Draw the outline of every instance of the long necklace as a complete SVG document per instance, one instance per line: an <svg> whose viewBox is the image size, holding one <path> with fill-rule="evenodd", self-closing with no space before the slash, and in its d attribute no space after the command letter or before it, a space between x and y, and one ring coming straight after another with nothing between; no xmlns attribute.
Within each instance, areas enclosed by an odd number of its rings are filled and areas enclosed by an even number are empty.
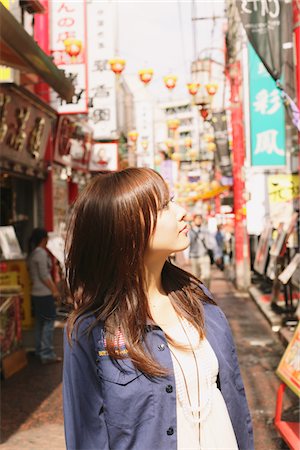
<svg viewBox="0 0 300 450"><path fill-rule="evenodd" d="M198 407L192 406L190 395L187 382L184 371L178 359L174 353L170 347L170 349L175 360L180 370L184 384L184 386L182 385L181 378L178 373L178 368L177 371L175 365L175 376L177 374L176 378L177 384L177 392L179 401L188 420L195 424L198 424L198 429L199 445L200 447L200 424L206 419L209 414L211 410L211 377L209 371L209 367L207 367L207 373L203 382L203 386L206 385L208 395L207 400L200 409L200 377L198 364L196 355L192 344L184 325L182 321L178 318L181 326L188 342L194 359L196 371L197 379L198 403ZM189 325L190 330L194 332L198 335L194 328L190 324L187 320L183 319L186 324ZM184 400L184 390L185 390L188 403Z"/></svg>

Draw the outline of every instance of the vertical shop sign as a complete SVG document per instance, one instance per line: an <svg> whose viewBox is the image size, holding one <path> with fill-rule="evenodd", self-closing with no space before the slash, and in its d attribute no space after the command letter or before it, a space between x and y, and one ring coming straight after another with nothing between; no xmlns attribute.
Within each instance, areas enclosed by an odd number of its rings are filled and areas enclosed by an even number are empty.
<svg viewBox="0 0 300 450"><path fill-rule="evenodd" d="M249 52L250 112L251 142L251 162L252 166L271 167L285 166L286 162L285 139L285 114L280 92L277 88L275 82L267 71L251 45L249 44L248 48Z"/></svg>
<svg viewBox="0 0 300 450"><path fill-rule="evenodd" d="M292 2L289 0L237 0L237 6L240 14L241 20L250 42L266 68L275 81L280 78L284 61L283 44L292 42Z"/></svg>
<svg viewBox="0 0 300 450"><path fill-rule="evenodd" d="M108 60L114 56L114 7L113 2L101 2L94 0L90 0L87 5L88 29L88 40L90 44L88 51L88 58L89 62L88 73L89 95L89 125L94 129L94 140L108 139L115 139L117 126L116 111L116 98L115 75L110 69Z"/></svg>
<svg viewBox="0 0 300 450"><path fill-rule="evenodd" d="M215 141L217 149L217 154L222 175L228 177L232 177L232 167L230 155L228 137L227 123L226 112L222 111L217 113L214 113L212 119L212 123L214 131Z"/></svg>
<svg viewBox="0 0 300 450"><path fill-rule="evenodd" d="M61 114L70 114L87 113L87 101L88 97L87 88L87 69L86 46L86 0L82 0L77 2L59 1L53 1L49 2L49 8L51 35L50 48L54 63L68 74L72 75L75 92L72 103L67 103L59 98L53 90L51 96L51 105Z"/></svg>

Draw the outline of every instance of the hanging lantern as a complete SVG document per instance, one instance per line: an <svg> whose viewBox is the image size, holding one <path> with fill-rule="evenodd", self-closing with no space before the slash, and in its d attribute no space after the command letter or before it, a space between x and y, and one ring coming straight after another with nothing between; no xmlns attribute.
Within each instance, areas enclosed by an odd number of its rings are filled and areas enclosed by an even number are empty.
<svg viewBox="0 0 300 450"><path fill-rule="evenodd" d="M200 113L203 119L205 120L208 116L209 112L206 108L202 107L200 110Z"/></svg>
<svg viewBox="0 0 300 450"><path fill-rule="evenodd" d="M191 149L193 148L189 149L186 153L189 158L193 161L195 161L198 155L198 151L195 149Z"/></svg>
<svg viewBox="0 0 300 450"><path fill-rule="evenodd" d="M205 85L206 90L209 95L211 96L215 95L218 89L218 84L214 83L209 83Z"/></svg>
<svg viewBox="0 0 300 450"><path fill-rule="evenodd" d="M203 137L204 141L207 142L213 142L214 140L214 135L212 134L206 133L208 134L204 134Z"/></svg>
<svg viewBox="0 0 300 450"><path fill-rule="evenodd" d="M153 74L154 73L152 69L143 69L138 72L140 80L146 85L147 84L152 80Z"/></svg>
<svg viewBox="0 0 300 450"><path fill-rule="evenodd" d="M124 59L115 58L108 61L110 65L111 70L118 76L123 72L124 68L125 68L126 62Z"/></svg>
<svg viewBox="0 0 300 450"><path fill-rule="evenodd" d="M135 143L137 140L139 135L137 131L135 130L133 130L128 133L128 138L129 138L131 142Z"/></svg>
<svg viewBox="0 0 300 450"><path fill-rule="evenodd" d="M82 49L82 43L80 40L73 38L69 38L65 40L64 39L64 44L66 53L73 59L75 59L80 53Z"/></svg>
<svg viewBox="0 0 300 450"><path fill-rule="evenodd" d="M142 140L141 143L141 145L144 151L146 151L148 147L149 142L147 141L149 140L144 139L146 140Z"/></svg>
<svg viewBox="0 0 300 450"><path fill-rule="evenodd" d="M177 130L180 124L180 120L178 119L169 119L167 122L168 129L173 131Z"/></svg>
<svg viewBox="0 0 300 450"><path fill-rule="evenodd" d="M173 75L168 75L164 77L163 78L164 82L166 87L170 90L174 89L176 85L177 80L177 76Z"/></svg>
<svg viewBox="0 0 300 450"><path fill-rule="evenodd" d="M197 94L200 87L200 84L198 83L188 83L187 86L188 90L190 95L195 96Z"/></svg>
<svg viewBox="0 0 300 450"><path fill-rule="evenodd" d="M190 148L192 147L192 139L190 137L186 137L184 141L184 143L185 147Z"/></svg>
<svg viewBox="0 0 300 450"><path fill-rule="evenodd" d="M211 142L207 143L207 150L210 151L214 152L216 149L216 144L214 142Z"/></svg>
<svg viewBox="0 0 300 450"><path fill-rule="evenodd" d="M176 152L171 155L171 159L174 161L181 161L181 154L178 152Z"/></svg>
<svg viewBox="0 0 300 450"><path fill-rule="evenodd" d="M158 166L162 163L163 159L161 155L157 154L156 154L154 158L154 163L157 167Z"/></svg>
<svg viewBox="0 0 300 450"><path fill-rule="evenodd" d="M171 139L167 139L165 142L166 147L169 149L172 149L170 148L174 147L174 141Z"/></svg>

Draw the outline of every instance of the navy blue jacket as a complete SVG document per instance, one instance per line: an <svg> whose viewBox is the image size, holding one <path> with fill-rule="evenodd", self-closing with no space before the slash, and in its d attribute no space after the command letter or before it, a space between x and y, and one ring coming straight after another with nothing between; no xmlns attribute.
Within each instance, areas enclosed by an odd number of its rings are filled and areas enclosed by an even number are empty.
<svg viewBox="0 0 300 450"><path fill-rule="evenodd" d="M170 375L153 380L148 378L135 369L130 359L120 360L120 368L114 364L106 353L103 329L101 325L95 327L89 337L83 332L94 319L85 317L79 328L78 340L71 348L65 336L63 390L65 430L67 450L177 450L176 415L176 389L171 356L164 333L158 326L148 326L146 339L149 346L159 363L170 370ZM254 450L252 424L231 332L225 316L218 306L204 303L206 336L215 352L219 362L219 374L220 388L227 406L240 450ZM216 422L216 433L219 426Z"/></svg>

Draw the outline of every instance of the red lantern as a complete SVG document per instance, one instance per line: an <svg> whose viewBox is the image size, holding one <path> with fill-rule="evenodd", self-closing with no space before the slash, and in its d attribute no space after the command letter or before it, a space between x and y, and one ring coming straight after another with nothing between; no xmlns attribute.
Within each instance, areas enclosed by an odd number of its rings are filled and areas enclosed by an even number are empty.
<svg viewBox="0 0 300 450"><path fill-rule="evenodd" d="M203 119L205 120L207 117L209 113L209 111L205 108L201 108L200 111L200 113Z"/></svg>
<svg viewBox="0 0 300 450"><path fill-rule="evenodd" d="M168 128L173 131L177 130L180 124L180 121L177 119L169 119L167 122Z"/></svg>
<svg viewBox="0 0 300 450"><path fill-rule="evenodd" d="M148 147L148 143L149 144L147 139L145 139L141 141L141 145L144 151L146 151Z"/></svg>
<svg viewBox="0 0 300 450"><path fill-rule="evenodd" d="M139 135L137 131L135 130L133 130L128 133L128 137L134 144L137 140Z"/></svg>
<svg viewBox="0 0 300 450"><path fill-rule="evenodd" d="M80 53L82 49L82 43L80 40L73 38L69 38L65 40L64 39L64 44L66 53L73 59L75 59Z"/></svg>
<svg viewBox="0 0 300 450"><path fill-rule="evenodd" d="M190 137L186 137L184 141L184 143L185 147L190 148L192 147L192 139Z"/></svg>
<svg viewBox="0 0 300 450"><path fill-rule="evenodd" d="M126 61L122 59L117 58L109 60L110 67L113 72L118 76L122 73L125 67L126 63Z"/></svg>
<svg viewBox="0 0 300 450"><path fill-rule="evenodd" d="M197 94L200 87L200 84L198 83L188 83L187 86L188 90L190 95L195 96Z"/></svg>
<svg viewBox="0 0 300 450"><path fill-rule="evenodd" d="M145 85L149 83L152 79L153 75L153 70L151 69L143 69L138 72L140 79Z"/></svg>
<svg viewBox="0 0 300 450"><path fill-rule="evenodd" d="M218 84L214 83L208 83L210 84L206 84L205 87L207 91L208 94L212 96L215 95L218 89Z"/></svg>
<svg viewBox="0 0 300 450"><path fill-rule="evenodd" d="M165 86L170 90L174 89L176 85L177 80L177 76L173 75L168 75L163 78L164 80Z"/></svg>

